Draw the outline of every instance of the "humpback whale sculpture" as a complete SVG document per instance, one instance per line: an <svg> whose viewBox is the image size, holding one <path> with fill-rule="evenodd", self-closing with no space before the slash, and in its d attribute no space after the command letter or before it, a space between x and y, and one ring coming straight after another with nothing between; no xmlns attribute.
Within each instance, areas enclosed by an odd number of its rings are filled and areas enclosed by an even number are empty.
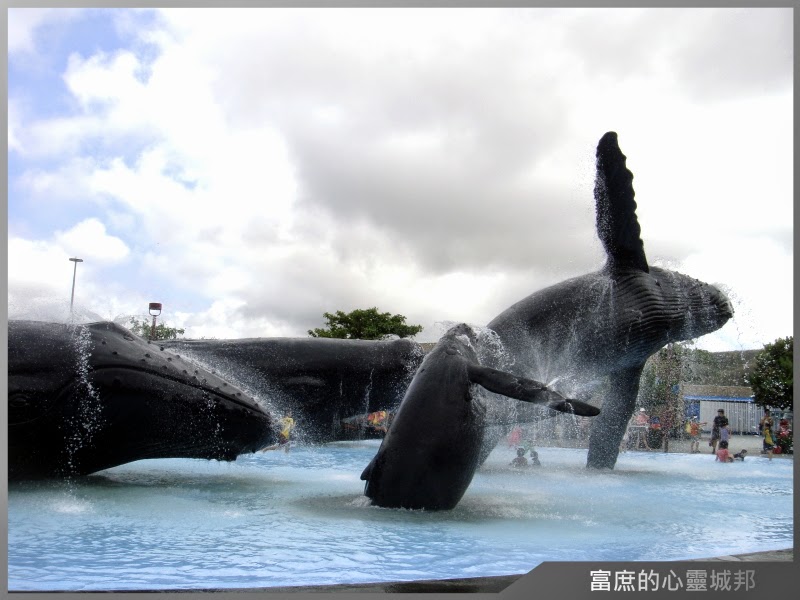
<svg viewBox="0 0 800 600"><path fill-rule="evenodd" d="M10 480L83 475L139 459L176 457L234 460L240 453L254 452L278 439L272 418L257 403L235 387L215 375L188 362L177 355L137 337L124 328L106 321L82 326L28 321L10 321L8 328L8 475Z"/></svg>
<svg viewBox="0 0 800 600"><path fill-rule="evenodd" d="M600 271L567 280L532 294L499 314L488 325L499 337L514 361L512 369L517 374L548 381L564 373L557 387L573 394L587 383L608 376L610 385L600 416L592 422L587 465L596 468L613 468L628 421L635 407L641 373L646 359L668 343L699 337L720 328L733 314L732 306L725 295L715 287L679 273L648 265L638 223L631 172L626 168L626 158L619 149L616 132L609 132L602 137L597 148L595 195L597 233L607 253L607 262ZM487 439L489 450L497 442Z"/></svg>
<svg viewBox="0 0 800 600"><path fill-rule="evenodd" d="M287 338L219 341L179 341L162 344L157 351L122 328L108 323L75 327L12 321L9 325L9 470L10 478L87 473L139 458L175 456L233 459L238 453L252 451L274 441L270 416L241 392L226 392L234 387L200 368L193 379L188 365L175 371L178 358L161 348L184 351L210 363L226 363L238 380L254 377L274 392L278 407L294 410L311 433L309 441L327 441L336 437L335 425L343 418L397 405L423 356L418 344L405 339L392 342ZM718 329L733 315L730 303L718 289L687 276L648 265L636 215L632 178L613 132L608 132L598 143L595 193L598 234L609 256L605 267L598 272L574 278L535 293L507 309L488 324L513 359L513 364L490 364L521 377L548 382L559 376L558 390L576 396L591 381L607 377L611 384L601 415L593 422L587 465L598 468L615 466L619 445L635 403L642 368L647 358L667 343L694 338ZM84 356L75 348L83 333L94 350ZM484 456L500 436L484 435ZM491 422L503 423L496 411Z"/></svg>
<svg viewBox="0 0 800 600"><path fill-rule="evenodd" d="M554 410L588 416L598 415L598 409L585 403L568 400L547 388L544 384L481 365L476 350L477 337L472 327L462 323L450 329L424 359L407 390L396 415L376 455L360 476L365 482L365 494L376 506L413 509L446 510L455 507L467 489L478 465L486 412L480 389L484 388L498 394L533 403L543 404Z"/></svg>
<svg viewBox="0 0 800 600"><path fill-rule="evenodd" d="M423 356L420 345L408 339L378 341L318 338L250 338L226 340L177 340L161 342L165 347L223 371L235 380L263 392L279 412L291 410L306 442L323 443L338 439L342 432L338 430L342 420L355 415L364 415L380 409L395 409L400 402Z"/></svg>

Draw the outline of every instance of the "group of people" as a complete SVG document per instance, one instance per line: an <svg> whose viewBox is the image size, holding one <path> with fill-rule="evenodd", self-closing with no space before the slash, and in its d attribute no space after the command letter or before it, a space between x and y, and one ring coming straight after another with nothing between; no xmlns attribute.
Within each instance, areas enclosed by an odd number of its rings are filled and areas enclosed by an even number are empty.
<svg viewBox="0 0 800 600"><path fill-rule="evenodd" d="M540 466L540 462L538 454L534 446L534 438L531 436L526 438L524 442L522 441L523 431L521 427L516 426L508 433L507 442L509 447L516 447L516 456L509 464L509 466L520 468L531 466ZM530 462L525 455L529 452L530 454Z"/></svg>
<svg viewBox="0 0 800 600"><path fill-rule="evenodd" d="M728 419L724 416L724 409L719 409L712 426L712 436L709 444L712 448L712 453L716 453L716 460L723 462L732 462L737 459L743 460L748 451L744 450L731 456L728 451L729 435ZM771 461L774 453L782 451L780 446L776 442L773 430L773 419L769 408L765 406L763 415L759 423L759 432L763 437L761 454L766 454ZM788 420L784 418L780 420L779 425L778 438L782 435L784 440L791 440L791 433Z"/></svg>
<svg viewBox="0 0 800 600"><path fill-rule="evenodd" d="M708 445L712 448L711 453L716 455L715 460L721 462L733 462L737 460L745 461L744 460L748 450L743 449L739 452L734 454L730 453L729 448L730 432L728 419L725 415L724 409L719 409L717 414L712 423L712 435Z"/></svg>
<svg viewBox="0 0 800 600"><path fill-rule="evenodd" d="M769 409L765 407L763 416L759 424L759 431L764 438L763 445L762 454L770 454L770 458L773 453L790 453L793 451L792 436L792 431L788 419L784 418L780 419L778 424L777 437L773 431L773 426L774 422Z"/></svg>
<svg viewBox="0 0 800 600"><path fill-rule="evenodd" d="M517 467L540 466L540 462L537 451L533 448L530 449L531 460L529 462L525 455L526 453L526 448L522 447L517 447L517 456L511 461L510 466Z"/></svg>
<svg viewBox="0 0 800 600"><path fill-rule="evenodd" d="M733 462L736 460L744 461L747 454L747 450L743 449L732 455L730 454L727 441L720 441L719 448L716 452L716 456L715 460L721 462Z"/></svg>
<svg viewBox="0 0 800 600"><path fill-rule="evenodd" d="M650 417L646 412L645 408L641 407L632 417L625 434L621 443L621 450L643 448L649 450L651 449L647 437L649 430L656 430L660 429L660 420L656 417Z"/></svg>
<svg viewBox="0 0 800 600"><path fill-rule="evenodd" d="M716 455L716 460L722 462L732 462L736 460L743 460L747 454L746 448L735 454L729 452L730 432L729 422L723 409L719 409L717 415L713 421L710 441L711 453ZM764 408L764 413L759 424L759 431L763 438L763 445L762 454L767 454L770 460L777 444L773 432L773 420L769 408ZM701 428L707 422L699 422L695 415L686 424L686 431L690 438L690 453L699 453L699 443L701 435ZM791 439L791 432L787 419L781 419L779 437L782 431L785 438Z"/></svg>

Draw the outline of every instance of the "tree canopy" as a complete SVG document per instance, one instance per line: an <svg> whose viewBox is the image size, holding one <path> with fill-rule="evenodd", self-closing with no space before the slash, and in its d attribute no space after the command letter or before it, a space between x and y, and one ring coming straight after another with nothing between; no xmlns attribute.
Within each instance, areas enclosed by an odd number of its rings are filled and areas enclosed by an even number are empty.
<svg viewBox="0 0 800 600"><path fill-rule="evenodd" d="M793 335L785 338L780 338L772 343L765 345L763 350L756 356L754 367L748 377L748 382L753 390L755 403L761 406L783 409L791 409L793 401Z"/></svg>
<svg viewBox="0 0 800 600"><path fill-rule="evenodd" d="M419 325L405 325L406 317L399 314L392 315L388 312L379 313L377 307L366 309L356 309L349 313L338 311L334 314L326 312L322 314L327 320L327 328L316 328L307 332L313 337L319 337L344 339L380 340L392 336L403 338L415 335L424 329Z"/></svg>
<svg viewBox="0 0 800 600"><path fill-rule="evenodd" d="M164 322L156 325L153 339L158 340L166 340L177 339L179 335L183 335L185 331L183 328L168 327ZM146 319L138 320L132 316L129 321L129 328L133 333L146 339L150 339L152 325Z"/></svg>

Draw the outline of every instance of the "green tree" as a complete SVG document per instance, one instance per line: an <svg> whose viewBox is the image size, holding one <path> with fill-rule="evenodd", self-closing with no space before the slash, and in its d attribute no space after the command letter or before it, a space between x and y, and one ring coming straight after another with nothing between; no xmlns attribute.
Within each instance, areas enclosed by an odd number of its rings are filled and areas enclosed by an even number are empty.
<svg viewBox="0 0 800 600"><path fill-rule="evenodd" d="M648 444L652 447L659 447L663 444L665 453L669 448L669 439L679 437L684 421L684 406L679 394L679 385L685 378L689 363L697 357L697 350L684 343L671 343L661 349L646 361L640 384L639 403L645 407L648 414L659 418L661 426L660 430L648 429Z"/></svg>
<svg viewBox="0 0 800 600"><path fill-rule="evenodd" d="M763 349L756 357L754 366L748 377L748 383L754 391L754 400L757 405L782 409L791 409L793 401L793 335L785 338L780 338L770 344L766 344Z"/></svg>
<svg viewBox="0 0 800 600"><path fill-rule="evenodd" d="M179 335L183 335L185 331L183 328L179 328L169 327L162 323L156 326L153 339L158 340L164 340L177 339ZM146 339L150 339L152 324L145 319L139 320L132 316L129 321L129 328L133 333Z"/></svg>
<svg viewBox="0 0 800 600"><path fill-rule="evenodd" d="M377 307L366 309L357 309L349 313L338 311L334 314L327 312L323 314L327 321L327 328L317 328L308 331L310 336L316 337L347 339L379 340L395 335L401 338L412 336L423 330L422 326L405 324L406 317L399 314L379 313Z"/></svg>

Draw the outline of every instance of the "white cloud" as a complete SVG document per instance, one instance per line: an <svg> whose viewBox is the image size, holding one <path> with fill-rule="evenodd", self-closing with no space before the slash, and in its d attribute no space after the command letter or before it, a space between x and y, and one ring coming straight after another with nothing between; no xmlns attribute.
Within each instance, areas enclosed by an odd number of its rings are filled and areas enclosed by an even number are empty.
<svg viewBox="0 0 800 600"><path fill-rule="evenodd" d="M94 261L101 263L117 263L127 258L130 252L126 244L119 238L107 234L105 225L95 218L90 218L77 224L69 230L55 233L55 241L59 247L63 249L72 256L89 257Z"/></svg>
<svg viewBox="0 0 800 600"><path fill-rule="evenodd" d="M447 319L484 323L509 304L546 285L602 265L593 224L594 144L606 130L616 129L632 170L646 250L651 261L672 260L693 277L730 283L752 307L750 322L765 322L774 315L791 325L791 309L772 310L741 275L746 255L716 251L751 235L778 242L764 290L785 282L792 210L792 73L781 60L788 46L779 24L783 12L602 9L598 11L474 9L290 10L161 10L159 24L139 33L158 47L157 57L133 48L84 56L72 52L62 78L76 111L35 119L16 98L9 102L9 150L18 152L25 168L15 205L68 201L92 211L94 217L65 233L49 232L42 241L15 239L9 255L29 255L42 266L41 275L9 273L9 287L45 280L58 252L100 254L96 262L137 265L133 272L152 274L195 311L172 305L192 336L300 335L321 324L322 312L376 305L424 324ZM146 298L127 304L125 270L94 270L87 262L84 277L107 301L101 312L137 310ZM708 37L726 48L739 31L761 47L717 55L720 95L698 88L710 65L693 62ZM21 31L15 45L29 48L36 35ZM755 62L776 59L761 81ZM676 41L674 30L689 32Z"/></svg>
<svg viewBox="0 0 800 600"><path fill-rule="evenodd" d="M98 280L96 273L104 268L123 263L129 254L129 249L120 239L107 233L103 224L96 219L87 219L64 231L57 231L50 240L31 240L11 235L8 242L8 278L9 318L29 318L62 320L69 317L68 303L71 293L73 276L80 284L77 302L82 313L93 316L86 318L95 319L109 303L119 289L117 285L107 285ZM76 265L69 261L70 257L81 258L85 261ZM107 313L103 318L114 318Z"/></svg>
<svg viewBox="0 0 800 600"><path fill-rule="evenodd" d="M24 52L29 54L36 49L36 32L44 24L55 22L62 22L77 18L83 9L66 9L22 8L16 7L7 9L8 21L8 54Z"/></svg>

